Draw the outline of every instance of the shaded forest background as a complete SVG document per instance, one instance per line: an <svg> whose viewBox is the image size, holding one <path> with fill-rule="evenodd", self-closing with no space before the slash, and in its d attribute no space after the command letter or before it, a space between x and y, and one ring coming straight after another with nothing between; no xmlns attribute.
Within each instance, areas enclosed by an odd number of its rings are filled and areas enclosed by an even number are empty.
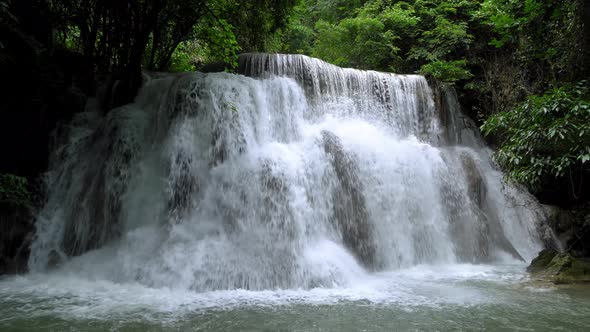
<svg viewBox="0 0 590 332"><path fill-rule="evenodd" d="M274 52L307 54L340 66L400 73L418 73L456 87L465 112L480 125L490 144L496 148L496 160L507 173L508 179L523 184L544 203L557 205L572 211L578 246L587 254L590 224L590 84L590 1L578 0L550 1L546 0L274 0L0 0L0 67L5 82L0 103L0 214L19 221L23 226L2 231L0 257L27 254L20 247L32 228L31 210L43 200L42 177L59 123L66 123L74 113L83 111L89 98L95 98L102 112L132 101L142 82L142 71L197 71L213 61L221 61L229 72L237 66L237 54L243 52Z"/></svg>

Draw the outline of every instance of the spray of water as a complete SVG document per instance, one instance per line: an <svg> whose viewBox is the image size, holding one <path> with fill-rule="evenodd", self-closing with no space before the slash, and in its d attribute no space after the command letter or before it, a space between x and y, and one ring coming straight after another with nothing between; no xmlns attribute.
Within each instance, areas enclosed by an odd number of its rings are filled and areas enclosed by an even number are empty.
<svg viewBox="0 0 590 332"><path fill-rule="evenodd" d="M115 109L103 117L91 112L79 114L69 126L66 142L55 151L48 176L49 200L37 219L37 232L29 264L31 271L43 271L54 265L65 273L120 283L135 282L151 287L169 287L199 291L239 289L258 290L344 286L369 272L396 270L421 264L479 263L505 259L531 259L541 246L537 229L539 217L538 204L525 193L502 182L502 175L492 164L490 154L470 120L461 115L454 91L440 87L435 91L441 102L435 104L435 95L425 78L339 68L302 55L247 54L240 57L240 75L225 73L186 73L147 80L134 104Z"/></svg>

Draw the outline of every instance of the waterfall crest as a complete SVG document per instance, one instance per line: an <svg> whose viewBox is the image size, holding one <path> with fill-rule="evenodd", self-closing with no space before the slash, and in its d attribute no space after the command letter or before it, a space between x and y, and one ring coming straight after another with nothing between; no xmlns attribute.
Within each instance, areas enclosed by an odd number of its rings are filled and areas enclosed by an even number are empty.
<svg viewBox="0 0 590 332"><path fill-rule="evenodd" d="M29 263L31 271L42 271L61 258L58 269L117 282L137 282L153 287L174 287L195 290L303 288L343 286L364 273L404 268L418 264L470 263L489 262L509 257L530 260L541 248L538 226L541 214L538 203L528 195L502 181L476 128L461 112L452 89L437 88L434 94L424 77L344 69L301 55L248 54L240 56L240 75L225 73L189 73L163 76L146 81L134 103L114 110L103 117L91 112L79 114L68 127L66 141L55 150L47 178L49 200L37 219L37 234Z"/></svg>

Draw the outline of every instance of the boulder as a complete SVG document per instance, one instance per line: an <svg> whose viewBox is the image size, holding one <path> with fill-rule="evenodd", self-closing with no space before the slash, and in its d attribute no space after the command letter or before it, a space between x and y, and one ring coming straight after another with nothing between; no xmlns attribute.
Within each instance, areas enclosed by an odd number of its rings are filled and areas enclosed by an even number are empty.
<svg viewBox="0 0 590 332"><path fill-rule="evenodd" d="M545 249L532 261L527 270L534 277L540 279L548 280L556 284L590 283L590 261L583 258L576 258L568 253L562 253L549 249Z"/></svg>

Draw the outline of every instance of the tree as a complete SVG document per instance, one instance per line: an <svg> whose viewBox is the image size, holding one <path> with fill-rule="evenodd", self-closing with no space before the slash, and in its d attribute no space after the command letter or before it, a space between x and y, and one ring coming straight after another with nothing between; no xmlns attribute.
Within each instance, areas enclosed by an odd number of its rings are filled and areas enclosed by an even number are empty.
<svg viewBox="0 0 590 332"><path fill-rule="evenodd" d="M422 0L404 1L376 0L351 2L346 7L338 2L314 1L308 0L298 7L298 13L305 13L316 20L298 18L291 21L287 31L299 32L296 47L287 46L286 51L310 50L310 54L338 65L364 69L371 69L410 73L417 72L432 75L441 80L452 82L472 77L464 54L474 38L469 32L470 14L478 5L478 1L451 0L445 1ZM301 37L308 37L307 46ZM326 6L329 2L334 6ZM301 9L305 5L307 10Z"/></svg>
<svg viewBox="0 0 590 332"><path fill-rule="evenodd" d="M141 0L131 1L109 0L51 0L44 2L40 0L27 0L47 4L53 32L52 40L63 47L69 48L81 53L95 65L97 72L113 73L121 83L117 87L122 88L122 98L113 105L127 103L133 99L141 82L141 68L162 71L170 69L174 54L182 43L189 43L207 48L209 55L225 61L232 65L237 65L237 53L240 49L249 50L261 49L268 36L284 26L288 13L296 1L260 0L243 1L231 0ZM180 51L187 49L185 44Z"/></svg>
<svg viewBox="0 0 590 332"><path fill-rule="evenodd" d="M550 89L543 94L530 96L516 108L495 114L487 119L481 129L486 135L495 134L501 137L500 149L495 153L495 158L506 171L509 178L525 185L533 191L538 192L546 189L548 184L568 189L563 194L573 200L588 199L588 186L584 181L590 174L590 88L585 80L574 85L568 84Z"/></svg>
<svg viewBox="0 0 590 332"><path fill-rule="evenodd" d="M391 70L395 71L403 60L403 52L413 37L413 32L421 19L415 15L414 9L405 3L398 3L391 6L387 1L379 0L365 3L363 7L355 11L356 15L343 19L336 23L321 20L316 23L315 28L317 32L317 37L312 55L316 56L339 65L364 69Z"/></svg>

